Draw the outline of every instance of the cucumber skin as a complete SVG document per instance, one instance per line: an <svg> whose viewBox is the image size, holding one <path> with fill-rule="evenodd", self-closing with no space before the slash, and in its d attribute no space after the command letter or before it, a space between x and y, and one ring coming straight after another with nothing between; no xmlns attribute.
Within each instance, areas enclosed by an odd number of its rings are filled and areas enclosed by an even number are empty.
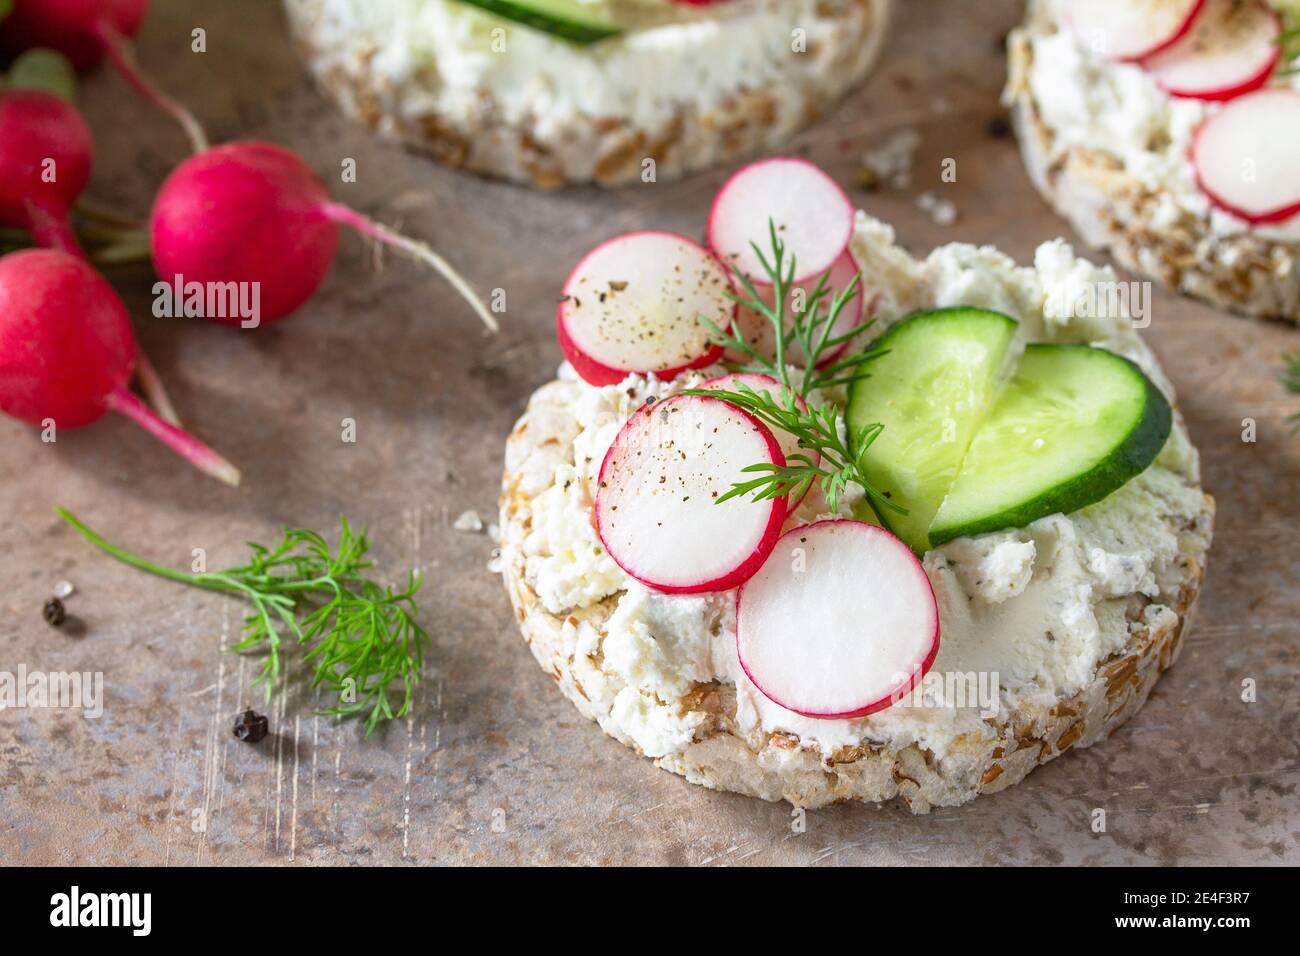
<svg viewBox="0 0 1300 956"><path fill-rule="evenodd" d="M1101 350L1128 364L1144 383L1146 399L1143 415L1116 450L1088 471L1014 508L989 517L946 528L930 528L930 545L934 548L960 537L971 536L1012 528L1021 528L1040 518L1059 513L1071 513L1102 500L1150 467L1163 448L1172 430L1172 410L1166 398L1137 365L1128 358L1106 350ZM1088 345L1056 343L1037 345L1041 347L1069 349L1094 347Z"/></svg>
<svg viewBox="0 0 1300 956"><path fill-rule="evenodd" d="M576 44L587 45L621 35L622 28L612 25L586 24L531 10L526 7L526 0L458 0L470 6L473 6L507 20Z"/></svg>
<svg viewBox="0 0 1300 956"><path fill-rule="evenodd" d="M867 350L877 350L888 351L889 340L904 332L906 327L912 320L935 315L946 315L974 311L996 315L1008 323L1013 333L1020 324L1017 320L995 310L980 307L959 305L917 310L903 317L891 326L878 338L867 346ZM904 540L897 528L892 525L888 509L873 509L882 527ZM869 379L863 379L851 385L846 406L846 424L848 419L848 409L852 409L854 394L859 387L866 387L863 383ZM918 557L923 556L926 551L913 548ZM931 537L927 550L937 546Z"/></svg>

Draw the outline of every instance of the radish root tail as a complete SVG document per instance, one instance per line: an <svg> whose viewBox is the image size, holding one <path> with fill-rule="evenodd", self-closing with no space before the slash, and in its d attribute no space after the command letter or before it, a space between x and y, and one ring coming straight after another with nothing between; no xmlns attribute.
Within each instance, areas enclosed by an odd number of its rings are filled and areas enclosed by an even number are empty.
<svg viewBox="0 0 1300 956"><path fill-rule="evenodd" d="M323 210L326 216L333 221L350 227L375 240L392 246L433 267L462 297L473 309L489 330L495 333L500 331L499 324L478 295L464 278L444 259L425 243L404 236L350 208L338 203L327 203Z"/></svg>
<svg viewBox="0 0 1300 956"><path fill-rule="evenodd" d="M144 395L163 420L178 429L183 429L183 425L161 378L152 363L144 352L137 347L136 364L137 380Z"/></svg>
<svg viewBox="0 0 1300 956"><path fill-rule="evenodd" d="M182 104L158 88L143 74L135 60L130 41L119 33L108 22L100 21L96 28L96 34L108 57L114 66L135 89L156 107L172 116L181 126L188 138L195 154L208 150L209 143L203 128L191 112Z"/></svg>
<svg viewBox="0 0 1300 956"><path fill-rule="evenodd" d="M108 396L107 403L111 410L124 415L166 445L177 454L203 472L229 485L238 487L240 480L240 472L222 456L196 438L165 421L139 399L124 388L119 388Z"/></svg>

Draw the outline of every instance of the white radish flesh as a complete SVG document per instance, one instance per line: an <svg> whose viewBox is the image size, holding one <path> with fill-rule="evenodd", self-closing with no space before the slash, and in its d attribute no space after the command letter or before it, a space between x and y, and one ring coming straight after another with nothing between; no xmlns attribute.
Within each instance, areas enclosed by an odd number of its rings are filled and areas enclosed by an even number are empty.
<svg viewBox="0 0 1300 956"><path fill-rule="evenodd" d="M708 218L708 244L725 261L757 283L771 284L751 244L756 244L770 262L770 221L775 223L778 238L785 242L787 259L793 255L796 264L795 283L818 276L832 266L846 250L853 229L854 206L842 189L818 167L802 159L777 158L755 162L732 175L717 193Z"/></svg>
<svg viewBox="0 0 1300 956"><path fill-rule="evenodd" d="M739 392L741 385L756 393L772 395L784 408L787 389L772 376L758 373L734 373L707 380L699 388ZM815 465L820 464L820 454L814 450L801 448L796 437L788 432L773 429L773 434L787 462L797 455L804 456ZM788 512L793 512L810 490L811 486L798 497L787 497ZM807 412L807 404L803 399L796 396L794 402L797 409Z"/></svg>
<svg viewBox="0 0 1300 956"><path fill-rule="evenodd" d="M718 399L700 396L677 396L639 409L618 434L601 464L595 507L597 531L609 555L628 574L649 586L663 591L685 593L726 590L738 586L761 566L776 540L787 511L783 499L755 502L748 495L716 503L735 483L755 476L742 470L757 463L786 464L773 434L752 416Z"/></svg>
<svg viewBox="0 0 1300 956"><path fill-rule="evenodd" d="M1300 213L1300 94L1286 89L1263 89L1235 99L1209 118L1198 132L1191 153L1198 184L1214 204L1240 218L1256 224L1280 222Z"/></svg>
<svg viewBox="0 0 1300 956"><path fill-rule="evenodd" d="M765 696L786 709L814 718L852 718L874 713L898 701L920 682L938 654L939 622L935 597L923 568L909 548L885 530L862 522L835 519L796 528L780 538L764 566L743 585L737 595L737 643L740 662L748 677Z"/></svg>
<svg viewBox="0 0 1300 956"><path fill-rule="evenodd" d="M765 316L741 306L736 314L735 333L759 353L774 362L776 357L776 341L772 323ZM869 300L860 278L856 294L839 313L829 335L834 338L862 325L874 310L874 296ZM836 296L860 272L850 253L845 251L831 269L825 293L818 306L819 314L827 313ZM820 274L797 285L788 295L784 314L786 329L793 327L795 310L801 306L805 308L820 279ZM849 340L822 353L819 364L824 366L842 355L855 340ZM803 368L806 362L801 349L796 343L786 357L786 362ZM775 303L774 288L761 285L758 289L764 302L770 307ZM750 358L735 349L725 352L727 361L746 363Z"/></svg>
<svg viewBox="0 0 1300 956"><path fill-rule="evenodd" d="M702 315L724 331L734 320L735 304L727 297L732 288L727 272L717 258L699 244L671 232L644 231L620 236L602 243L581 260L567 279L557 313L557 329L561 347L576 371L589 383L599 386L616 384L629 374L651 374L669 380L684 369L712 364L722 352L711 340L711 332L700 319Z"/></svg>
<svg viewBox="0 0 1300 956"><path fill-rule="evenodd" d="M1217 101L1229 100L1263 86L1272 74L1281 55L1279 40L1282 30L1280 16L1263 0L1207 0L1205 8L1188 34L1167 49L1144 61L1143 66L1162 89L1174 96Z"/></svg>
<svg viewBox="0 0 1300 956"><path fill-rule="evenodd" d="M1065 18L1082 45L1099 57L1112 60L1133 61L1150 56L1172 45L1187 33L1202 10L1205 0L1066 0Z"/></svg>

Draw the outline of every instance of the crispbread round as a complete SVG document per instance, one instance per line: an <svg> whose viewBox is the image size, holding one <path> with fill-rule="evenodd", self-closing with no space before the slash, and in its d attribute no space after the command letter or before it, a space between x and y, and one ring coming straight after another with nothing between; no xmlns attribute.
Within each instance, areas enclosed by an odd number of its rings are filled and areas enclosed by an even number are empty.
<svg viewBox="0 0 1300 956"><path fill-rule="evenodd" d="M740 722L736 687L725 680L696 682L676 701L679 714L698 722L687 745L656 758L655 763L701 785L811 807L847 800L878 802L899 798L914 812L961 804L981 794L999 791L1023 779L1035 767L1074 747L1086 747L1103 739L1140 709L1158 678L1176 659L1200 589L1213 524L1214 502L1188 477L1189 501L1182 515L1161 514L1158 519L1179 541L1170 583L1161 585L1162 614L1130 616L1125 644L1095 667L1092 677L1075 694L1038 695L985 720L980 733L958 736L942 756L917 743L864 742L827 751L786 731L769 732ZM622 592L554 614L543 605L528 572L528 537L552 518L539 502L561 473L573 474L580 424L574 409L581 383L561 379L539 388L507 441L501 503L502 571L519 626L536 659L580 711L629 747L640 749L621 727L604 686L622 681L601 652ZM933 290L916 284L921 266L894 245L858 261L884 283L896 285L895 311L933 306ZM1129 332L1129 347L1153 364L1149 350ZM996 254L967 248L969 261ZM1185 439L1185 427L1176 415L1175 430ZM860 229L875 228L860 218Z"/></svg>
<svg viewBox="0 0 1300 956"><path fill-rule="evenodd" d="M354 7L326 0L284 0L298 46L324 92L348 114L369 127L455 166L544 188L591 182L613 186L636 181L644 175L644 159L655 160L655 179L661 181L774 148L803 125L821 115L865 77L879 56L894 0L736 0L716 15L732 21L772 8L788 15L788 27L767 40L787 47L797 41L797 31L810 38L807 51L784 57L750 57L763 65L762 77L736 76L734 82L706 91L651 121L634 115L590 115L577 104L563 122L543 122L527 111L519 118L485 85L473 90L472 120L454 116L435 107L444 80L436 66L423 66L398 79L382 73L377 62L392 38L374 35ZM693 48L655 44L657 69L682 73L698 66ZM594 46L584 55L603 72L615 39ZM604 75L602 85L629 81L619 77Z"/></svg>
<svg viewBox="0 0 1300 956"><path fill-rule="evenodd" d="M1215 234L1208 216L1185 214L1171 222L1161 195L1126 170L1118 158L1100 146L1072 146L1061 143L1041 117L1039 104L1028 78L1033 61L1032 36L1059 29L1046 3L1031 3L1024 25L1011 33L1008 41L1009 71L1005 95L1030 179L1047 201L1089 245L1106 250L1124 267L1150 277L1172 289L1243 315L1300 323L1300 243L1282 241L1247 232L1231 235Z"/></svg>

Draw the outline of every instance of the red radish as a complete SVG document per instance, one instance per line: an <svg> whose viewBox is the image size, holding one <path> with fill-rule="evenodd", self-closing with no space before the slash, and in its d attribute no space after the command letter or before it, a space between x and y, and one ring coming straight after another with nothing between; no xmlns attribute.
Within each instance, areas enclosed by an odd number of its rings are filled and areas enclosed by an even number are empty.
<svg viewBox="0 0 1300 956"><path fill-rule="evenodd" d="M0 90L0 223L25 230L41 245L80 255L79 245L68 219L69 210L90 179L93 145L90 130L75 107L59 97L41 90Z"/></svg>
<svg viewBox="0 0 1300 956"><path fill-rule="evenodd" d="M596 529L610 557L628 574L649 586L665 592L686 593L727 590L740 584L760 567L776 541L788 509L783 499L755 501L745 495L720 503L716 501L747 475L742 470L757 463L785 464L784 456L770 430L752 416L716 398L680 395L638 409L616 437L601 464L595 506Z"/></svg>
<svg viewBox="0 0 1300 956"><path fill-rule="evenodd" d="M126 389L138 354L127 310L108 282L83 260L56 250L27 250L0 257L0 411L38 426L51 419L57 428L74 428L91 424L111 410L124 414L202 471L234 486L239 483L239 472L222 457L190 435L164 421Z"/></svg>
<svg viewBox="0 0 1300 956"><path fill-rule="evenodd" d="M84 255L69 220L69 210L89 181L93 156L92 133L75 107L59 97L39 90L0 90L0 223L26 230L39 245L80 257ZM180 424L162 382L142 352L137 355L142 387L166 420L175 426Z"/></svg>
<svg viewBox="0 0 1300 956"><path fill-rule="evenodd" d="M864 717L897 702L919 684L934 662L939 646L939 621L936 601L925 571L910 549L886 530L858 521L831 519L796 528L780 538L764 566L742 585L737 595L737 647L741 665L752 682L765 696L784 708L815 719Z"/></svg>
<svg viewBox="0 0 1300 956"><path fill-rule="evenodd" d="M756 244L770 260L770 221L775 223L777 235L786 244L787 258L794 256L796 268L796 284L823 274L846 251L852 232L855 210L847 195L833 180L811 162L796 158L775 158L752 163L733 174L719 190L708 216L707 241L712 250L757 284L771 284L752 246Z"/></svg>
<svg viewBox="0 0 1300 956"><path fill-rule="evenodd" d="M1215 101L1229 100L1263 86L1273 73L1281 56L1282 23L1278 14L1263 0L1207 0L1206 6L1190 32L1176 43L1142 64L1160 87L1173 96Z"/></svg>
<svg viewBox="0 0 1300 956"><path fill-rule="evenodd" d="M732 373L710 379L702 384L698 388L731 391L739 391L738 386L742 385L757 393L771 395L784 406L787 390L777 379L769 375L757 373ZM774 436L787 462L797 455L802 455L815 466L821 461L819 452L800 447L796 437L787 432L778 432ZM811 486L797 499L787 498L789 513L793 513L811 488ZM806 413L808 404L801 398L795 396L795 406Z"/></svg>
<svg viewBox="0 0 1300 956"><path fill-rule="evenodd" d="M1203 8L1205 0L1066 0L1065 19L1082 44L1095 54L1106 59L1122 61L1137 61L1166 49L1182 38L1192 27Z"/></svg>
<svg viewBox="0 0 1300 956"><path fill-rule="evenodd" d="M656 230L625 234L601 243L581 260L566 280L557 312L557 335L565 356L584 380L596 386L616 384L630 374L652 374L667 381L685 369L711 365L719 359L723 349L711 341L711 331L699 318L705 317L720 329L728 329L734 320L736 305L727 295L733 290L724 266L706 249L681 235Z"/></svg>
<svg viewBox="0 0 1300 956"><path fill-rule="evenodd" d="M181 125L197 151L207 148L206 138L199 124L185 107L159 90L143 76L134 61L129 40L138 32L149 9L149 0L13 0L13 10L0 21L0 54L7 58L33 48L51 48L66 56L80 73L92 69L106 56L137 91L157 107L173 116Z"/></svg>
<svg viewBox="0 0 1300 956"><path fill-rule="evenodd" d="M272 143L244 141L214 147L187 159L170 174L156 198L150 224L154 264L159 277L169 283L245 283L259 288L259 324L274 321L295 311L317 290L335 259L341 225L349 226L368 236L398 248L436 268L466 300L489 328L496 332L498 324L475 294L445 261L424 244L404 237L331 199L324 183L296 153ZM213 320L238 324L240 316L207 316Z"/></svg>
<svg viewBox="0 0 1300 956"><path fill-rule="evenodd" d="M1206 120L1196 134L1190 153L1198 185L1214 204L1240 218L1255 224L1278 223L1300 214L1300 94L1288 89L1264 89L1236 98Z"/></svg>
<svg viewBox="0 0 1300 956"><path fill-rule="evenodd" d="M770 361L776 359L776 341L773 325L766 317L748 308L739 307L735 327L736 333ZM863 325L874 312L875 298L869 304L859 281L858 291L839 314L829 334L837 337ZM819 305L818 313L827 313L836 295L860 272L850 253L846 250L836 262L830 272L827 289ZM788 294L785 311L787 329L793 325L794 310L801 305L805 308L820 280L820 275L800 284ZM823 366L832 362L845 352L853 340L848 340L823 352L819 364ZM795 344L793 351L787 353L786 362L802 367L805 363L802 350ZM763 300L770 307L774 302L774 289L769 286L758 286ZM748 357L736 350L728 350L725 357L728 361L747 362Z"/></svg>

